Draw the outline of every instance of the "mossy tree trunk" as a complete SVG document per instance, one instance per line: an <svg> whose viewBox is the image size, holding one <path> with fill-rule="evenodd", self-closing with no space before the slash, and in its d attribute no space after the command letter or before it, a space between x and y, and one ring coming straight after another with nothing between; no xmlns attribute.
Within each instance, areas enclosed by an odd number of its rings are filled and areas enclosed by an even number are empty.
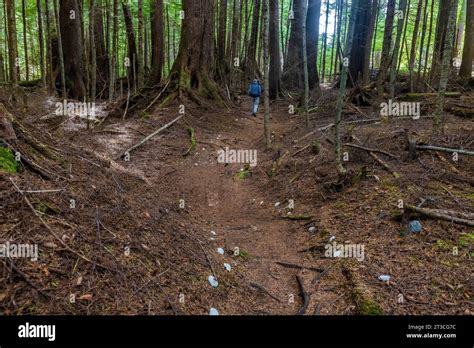
<svg viewBox="0 0 474 348"><path fill-rule="evenodd" d="M180 98L185 95L198 102L195 94L217 100L222 100L217 86L211 74L211 67L213 67L213 41L212 36L213 30L214 8L214 1L210 0L183 0L183 5L184 17L182 22L181 39L178 55L174 63L170 76L172 80L170 87L175 89Z"/></svg>

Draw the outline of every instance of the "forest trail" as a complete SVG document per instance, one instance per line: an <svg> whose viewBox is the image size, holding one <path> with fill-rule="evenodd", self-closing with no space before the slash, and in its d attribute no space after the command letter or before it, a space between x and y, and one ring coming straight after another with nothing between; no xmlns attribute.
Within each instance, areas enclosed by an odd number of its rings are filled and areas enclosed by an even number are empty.
<svg viewBox="0 0 474 348"><path fill-rule="evenodd" d="M154 153L161 143L160 139L170 135L160 135L154 145L148 144L134 154L132 171L146 177L146 181L158 192L167 189L173 191L177 204L184 203L184 209L199 228L209 235L209 256L214 269L223 268L223 263L231 264L231 272L237 272L246 283L235 286L249 286L256 291L259 302L252 304L251 313L245 306L245 298L235 299L228 304L219 304L223 314L296 314L302 305L302 295L297 276L302 280L306 291L314 287L311 283L316 275L328 267L330 260L322 259L320 265L306 259L301 250L310 235L307 229L283 216L289 213L288 201L281 201L261 187L261 180L268 175L260 168L265 161L273 162L262 146L263 122L263 110L254 119L246 109L249 103L246 99L240 108L228 110L229 123L223 123L213 132L196 129L197 145L192 155L166 161L166 173L172 184L164 183L163 164ZM257 166L252 168L248 178L241 178L238 173L245 169L245 164L218 164L218 149L227 148L237 150L257 150ZM105 157L116 157L118 148L124 149L138 140L128 135L107 136L107 148L111 151ZM277 134L286 129L291 121L281 110L281 117L272 117L272 131ZM311 301L308 312L314 313L318 304ZM133 132L133 126L130 130L126 123L120 125L120 129ZM225 250L224 256L217 254L218 247Z"/></svg>

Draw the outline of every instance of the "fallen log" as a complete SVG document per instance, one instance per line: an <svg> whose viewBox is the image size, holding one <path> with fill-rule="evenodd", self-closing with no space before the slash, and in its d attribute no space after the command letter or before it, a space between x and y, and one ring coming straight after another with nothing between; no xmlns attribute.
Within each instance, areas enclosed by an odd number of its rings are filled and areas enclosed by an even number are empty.
<svg viewBox="0 0 474 348"><path fill-rule="evenodd" d="M412 205L405 205L405 209L433 219L436 219L455 223L467 226L474 227L474 220L472 220L456 217L451 215L447 215L451 212L444 210L436 210L421 208L416 207ZM465 215L468 216L470 215Z"/></svg>
<svg viewBox="0 0 474 348"><path fill-rule="evenodd" d="M151 134L146 137L141 141L128 149L122 154L117 158L121 158L125 157L125 156L143 145L162 131L168 128L181 119L184 115L181 115Z"/></svg>

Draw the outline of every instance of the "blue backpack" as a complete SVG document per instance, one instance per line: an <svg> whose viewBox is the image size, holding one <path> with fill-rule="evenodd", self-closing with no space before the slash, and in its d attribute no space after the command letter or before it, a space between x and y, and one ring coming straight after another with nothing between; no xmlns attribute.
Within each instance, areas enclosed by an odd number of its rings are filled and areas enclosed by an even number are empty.
<svg viewBox="0 0 474 348"><path fill-rule="evenodd" d="M261 87L259 83L257 82L253 82L250 87L249 91L249 95L252 97L260 97L261 93Z"/></svg>

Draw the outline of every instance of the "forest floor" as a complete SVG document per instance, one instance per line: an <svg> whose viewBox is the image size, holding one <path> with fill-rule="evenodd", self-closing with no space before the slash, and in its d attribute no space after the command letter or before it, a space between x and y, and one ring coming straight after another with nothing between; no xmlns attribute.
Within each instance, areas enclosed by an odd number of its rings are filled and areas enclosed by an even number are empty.
<svg viewBox="0 0 474 348"><path fill-rule="evenodd" d="M40 260L0 260L0 312L7 314L205 314L214 307L222 314L474 314L472 266L474 236L472 228L417 216L423 227L422 233L406 233L408 217L397 207L400 201L425 208L449 209L468 214L474 214L473 178L474 158L460 155L456 162L449 155L422 151L416 161L408 160L404 131L407 127L419 143L456 148L473 149L473 120L445 114L445 134L436 136L430 132L432 119L395 119L344 124L344 143L359 139L363 146L386 151L394 156L377 155L397 173L388 172L364 150L347 147L349 180L338 184L334 161L332 122L335 99L334 92L327 90L311 117L318 130L311 134L301 116L288 114L288 102L278 101L271 104L272 149L264 147L262 112L254 119L248 111L250 101L244 96L240 105L231 109L199 108L187 104L185 117L130 154L130 162L119 158L125 150L179 115L177 105L122 120L109 118L103 126L86 130L84 119L52 116L56 100L43 95L30 95L28 111L10 109L32 133L55 154L48 157L33 149L32 155L49 175L47 179L27 169L15 174L0 173L0 240L39 244ZM225 148L257 151L257 166L248 168L243 164L222 164L217 161L217 150ZM360 259L325 257L325 247L334 242L339 244L364 246ZM346 109L344 121L379 118L374 107ZM195 129L196 146L187 154L190 145L189 128ZM430 116L430 103L424 102L423 116ZM213 274L219 285L213 288L207 279ZM378 280L379 275L390 275L390 282ZM60 189L56 192L18 192ZM28 153L25 145L18 145L20 152ZM465 97L474 100L473 93Z"/></svg>

